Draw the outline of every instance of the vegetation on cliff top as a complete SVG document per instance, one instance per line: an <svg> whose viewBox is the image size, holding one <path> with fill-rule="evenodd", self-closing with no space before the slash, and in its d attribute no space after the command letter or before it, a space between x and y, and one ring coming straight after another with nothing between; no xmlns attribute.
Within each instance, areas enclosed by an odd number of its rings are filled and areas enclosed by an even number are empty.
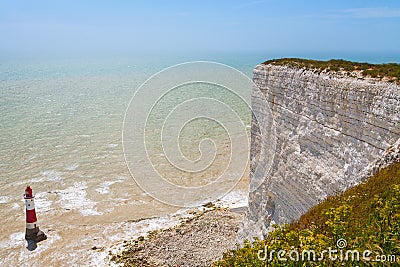
<svg viewBox="0 0 400 267"><path fill-rule="evenodd" d="M228 266L373 266L399 266L400 262L400 162L378 172L366 182L350 189L338 196L330 197L304 215L295 223L276 228L265 240L257 240L253 243L247 242L241 247L225 253L221 261L215 262L213 266L223 267ZM287 253L278 258L278 250L283 250ZM330 259L329 252L330 248L332 253ZM315 252L315 258L313 255L311 251Z"/></svg>
<svg viewBox="0 0 400 267"><path fill-rule="evenodd" d="M348 61L340 59L333 59L326 61L321 61L304 59L292 58L284 58L280 59L275 59L266 61L262 64L280 65L291 66L291 67L312 69L316 70L320 72L324 71L333 72L337 72L341 71L351 75L352 72L359 73L362 77L371 78L376 78L381 80L385 79L386 81L393 82L400 84L400 64L393 63L381 64L361 63Z"/></svg>

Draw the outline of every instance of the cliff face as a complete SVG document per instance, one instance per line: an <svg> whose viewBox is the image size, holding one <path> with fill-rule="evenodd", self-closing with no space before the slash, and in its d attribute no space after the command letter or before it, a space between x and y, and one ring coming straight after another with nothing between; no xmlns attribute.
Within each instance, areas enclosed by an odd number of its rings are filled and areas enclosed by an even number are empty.
<svg viewBox="0 0 400 267"><path fill-rule="evenodd" d="M238 234L238 241L266 236L271 223L287 223L297 219L308 210L329 196L337 194L362 181L374 170L373 166L385 155L392 150L391 146L400 138L400 86L390 83L370 81L330 74L313 72L309 70L270 65L258 65L254 71L254 83L261 90L261 94L254 92L252 98L253 111L252 132L251 162L249 206ZM271 150L271 146L263 146L261 141L263 124L270 119L255 121L255 117L262 118L266 108L259 103L269 104L274 122L274 131L266 131L274 135L275 144L274 151L262 151ZM274 158L270 168L260 168L260 156L263 152Z"/></svg>

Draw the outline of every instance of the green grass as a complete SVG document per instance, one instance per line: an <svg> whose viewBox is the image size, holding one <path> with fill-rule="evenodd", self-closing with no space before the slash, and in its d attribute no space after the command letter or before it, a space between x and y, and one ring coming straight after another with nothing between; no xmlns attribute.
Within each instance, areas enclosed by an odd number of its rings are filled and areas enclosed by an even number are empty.
<svg viewBox="0 0 400 267"><path fill-rule="evenodd" d="M279 226L270 234L266 240L257 240L253 243L245 242L244 246L225 253L221 261L215 262L213 266L332 266L400 266L400 162L380 171L372 177L368 181L350 189L338 196L330 197L306 213L296 222L289 225ZM315 250L318 259L322 252L330 247L339 250L336 241L340 239L347 240L347 246L341 249L345 255L348 250L357 250L360 254L360 261L352 261L351 253L347 259L332 261L327 255L320 261L312 261L306 260L293 261L286 255L289 261L280 261L275 253L269 261L271 250L278 251L282 249L288 252L292 250L300 253L305 250ZM362 258L362 253L367 250L371 251L370 257L374 259L383 255L397 255L397 261L393 263L388 261L382 262L373 262ZM259 251L264 251L266 246L269 250L267 260L260 260L257 255Z"/></svg>
<svg viewBox="0 0 400 267"><path fill-rule="evenodd" d="M304 59L292 58L283 58L281 59L275 59L266 61L262 64L282 65L289 66L297 68L305 68L314 70L319 72L324 71L328 71L334 72L341 71L345 71L349 73L355 71L361 71L362 76L365 77L377 78L381 79L387 77L389 82L400 83L400 64L392 63L381 64L361 63L348 61L340 59L333 59L326 61L321 61Z"/></svg>

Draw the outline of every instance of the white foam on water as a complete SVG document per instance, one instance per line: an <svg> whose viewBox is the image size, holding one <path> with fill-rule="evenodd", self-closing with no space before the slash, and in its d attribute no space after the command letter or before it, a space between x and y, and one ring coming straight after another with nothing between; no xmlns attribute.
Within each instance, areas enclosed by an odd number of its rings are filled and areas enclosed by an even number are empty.
<svg viewBox="0 0 400 267"><path fill-rule="evenodd" d="M105 181L101 183L100 187L96 189L97 192L101 194L108 194L109 192L110 186L116 183L120 183L123 182L123 179L118 179L120 180L110 181Z"/></svg>
<svg viewBox="0 0 400 267"><path fill-rule="evenodd" d="M118 265L114 265L108 264L106 265L106 259L109 254L108 255L108 251L101 251L99 252L95 251L91 251L90 256L89 256L91 260L89 266L120 266Z"/></svg>
<svg viewBox="0 0 400 267"><path fill-rule="evenodd" d="M140 236L146 236L148 232L165 228L173 226L174 222L165 218L155 218L153 219L147 219L137 222L124 222L117 225L113 225L104 229L103 233L106 237L108 241L113 242L138 238Z"/></svg>
<svg viewBox="0 0 400 267"><path fill-rule="evenodd" d="M0 244L0 248L5 249L18 247L23 245L25 241L25 232L16 232L18 233L13 233L10 235L8 240L1 241Z"/></svg>
<svg viewBox="0 0 400 267"><path fill-rule="evenodd" d="M135 200L129 201L129 204L138 205L143 205L148 203L147 201L140 199L139 200Z"/></svg>
<svg viewBox="0 0 400 267"><path fill-rule="evenodd" d="M140 199L135 200L137 199L123 198L113 198L114 206L126 205L127 203L130 206L138 206L148 204L148 202L144 200Z"/></svg>
<svg viewBox="0 0 400 267"><path fill-rule="evenodd" d="M118 147L118 144L110 143L112 144L108 144L107 147L110 148Z"/></svg>
<svg viewBox="0 0 400 267"><path fill-rule="evenodd" d="M158 230L171 228L181 223L182 220L194 217L194 213L208 209L203 207L197 207L199 208L186 209L182 209L172 214L164 216L145 219L138 221L116 223L111 225L107 226L103 232L106 236L109 241L114 242L135 239L141 236L146 237L149 232Z"/></svg>
<svg viewBox="0 0 400 267"><path fill-rule="evenodd" d="M0 204L4 204L8 203L11 199L10 197L6 196L0 196Z"/></svg>
<svg viewBox="0 0 400 267"><path fill-rule="evenodd" d="M37 158L38 154L34 154L30 156L26 161L27 162L29 162L36 158Z"/></svg>
<svg viewBox="0 0 400 267"><path fill-rule="evenodd" d="M35 211L38 213L43 213L47 212L51 210L52 201L48 200L47 195L49 193L44 192L40 192L35 194Z"/></svg>
<svg viewBox="0 0 400 267"><path fill-rule="evenodd" d="M29 183L36 183L49 182L58 181L62 180L61 174L58 172L54 170L49 170L42 172L42 176L34 178L30 180L29 179ZM22 182L24 183L20 183L20 184L24 184L27 182Z"/></svg>
<svg viewBox="0 0 400 267"><path fill-rule="evenodd" d="M77 163L74 164L66 167L65 170L70 171L75 171L79 166L79 164Z"/></svg>
<svg viewBox="0 0 400 267"><path fill-rule="evenodd" d="M104 214L96 210L96 202L86 198L87 194L86 190L87 188L87 183L82 181L78 182L75 182L74 185L63 190L57 191L60 197L58 203L62 208L67 209L76 210L80 212L84 216L91 216L100 215Z"/></svg>
<svg viewBox="0 0 400 267"><path fill-rule="evenodd" d="M235 208L244 207L248 205L248 192L241 191L239 190L234 190L236 191L232 191L219 200L215 203L218 206L231 208Z"/></svg>

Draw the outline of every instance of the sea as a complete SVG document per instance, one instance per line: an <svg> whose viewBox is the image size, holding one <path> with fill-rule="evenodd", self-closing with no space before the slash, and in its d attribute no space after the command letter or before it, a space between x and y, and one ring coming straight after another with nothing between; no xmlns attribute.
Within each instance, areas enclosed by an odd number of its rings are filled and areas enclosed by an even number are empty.
<svg viewBox="0 0 400 267"><path fill-rule="evenodd" d="M193 209L202 209L201 203L196 207L182 207L159 199L141 187L128 168L122 138L125 114L137 89L153 75L171 66L186 62L201 60L221 63L236 69L251 79L253 68L263 61L285 55L261 53L218 53L202 55L183 55L177 53L158 55L77 56L37 57L21 57L3 56L0 61L0 223L0 266L103 266L109 264L110 251L116 253L122 244L149 232L176 225L183 218L192 216ZM201 155L199 144L203 138L212 139L217 150L217 155L205 174L185 177L166 167L165 152L158 146L164 140L149 139L147 154L159 163L161 175L180 186L203 185L219 177L226 169L226 163L231 157L230 135L212 120L193 121L191 126L183 129L180 142L183 154L194 162ZM149 131L157 133L168 113L179 105L179 96L207 97L226 101L236 112L249 138L252 111L245 104L227 92L209 85L191 85L166 98L150 117ZM26 249L25 232L25 207L23 195L26 185L32 186L35 197L36 212L40 229L46 233L47 240L40 242L36 250L31 252ZM213 199L218 205L228 207L243 207L247 205L249 170L248 165L239 177L237 184L218 199ZM243 144L242 155L249 155L248 147ZM366 62L369 58L361 57L350 58ZM243 93L250 99L251 88ZM322 59L330 57L321 54ZM376 58L368 61L380 61Z"/></svg>

